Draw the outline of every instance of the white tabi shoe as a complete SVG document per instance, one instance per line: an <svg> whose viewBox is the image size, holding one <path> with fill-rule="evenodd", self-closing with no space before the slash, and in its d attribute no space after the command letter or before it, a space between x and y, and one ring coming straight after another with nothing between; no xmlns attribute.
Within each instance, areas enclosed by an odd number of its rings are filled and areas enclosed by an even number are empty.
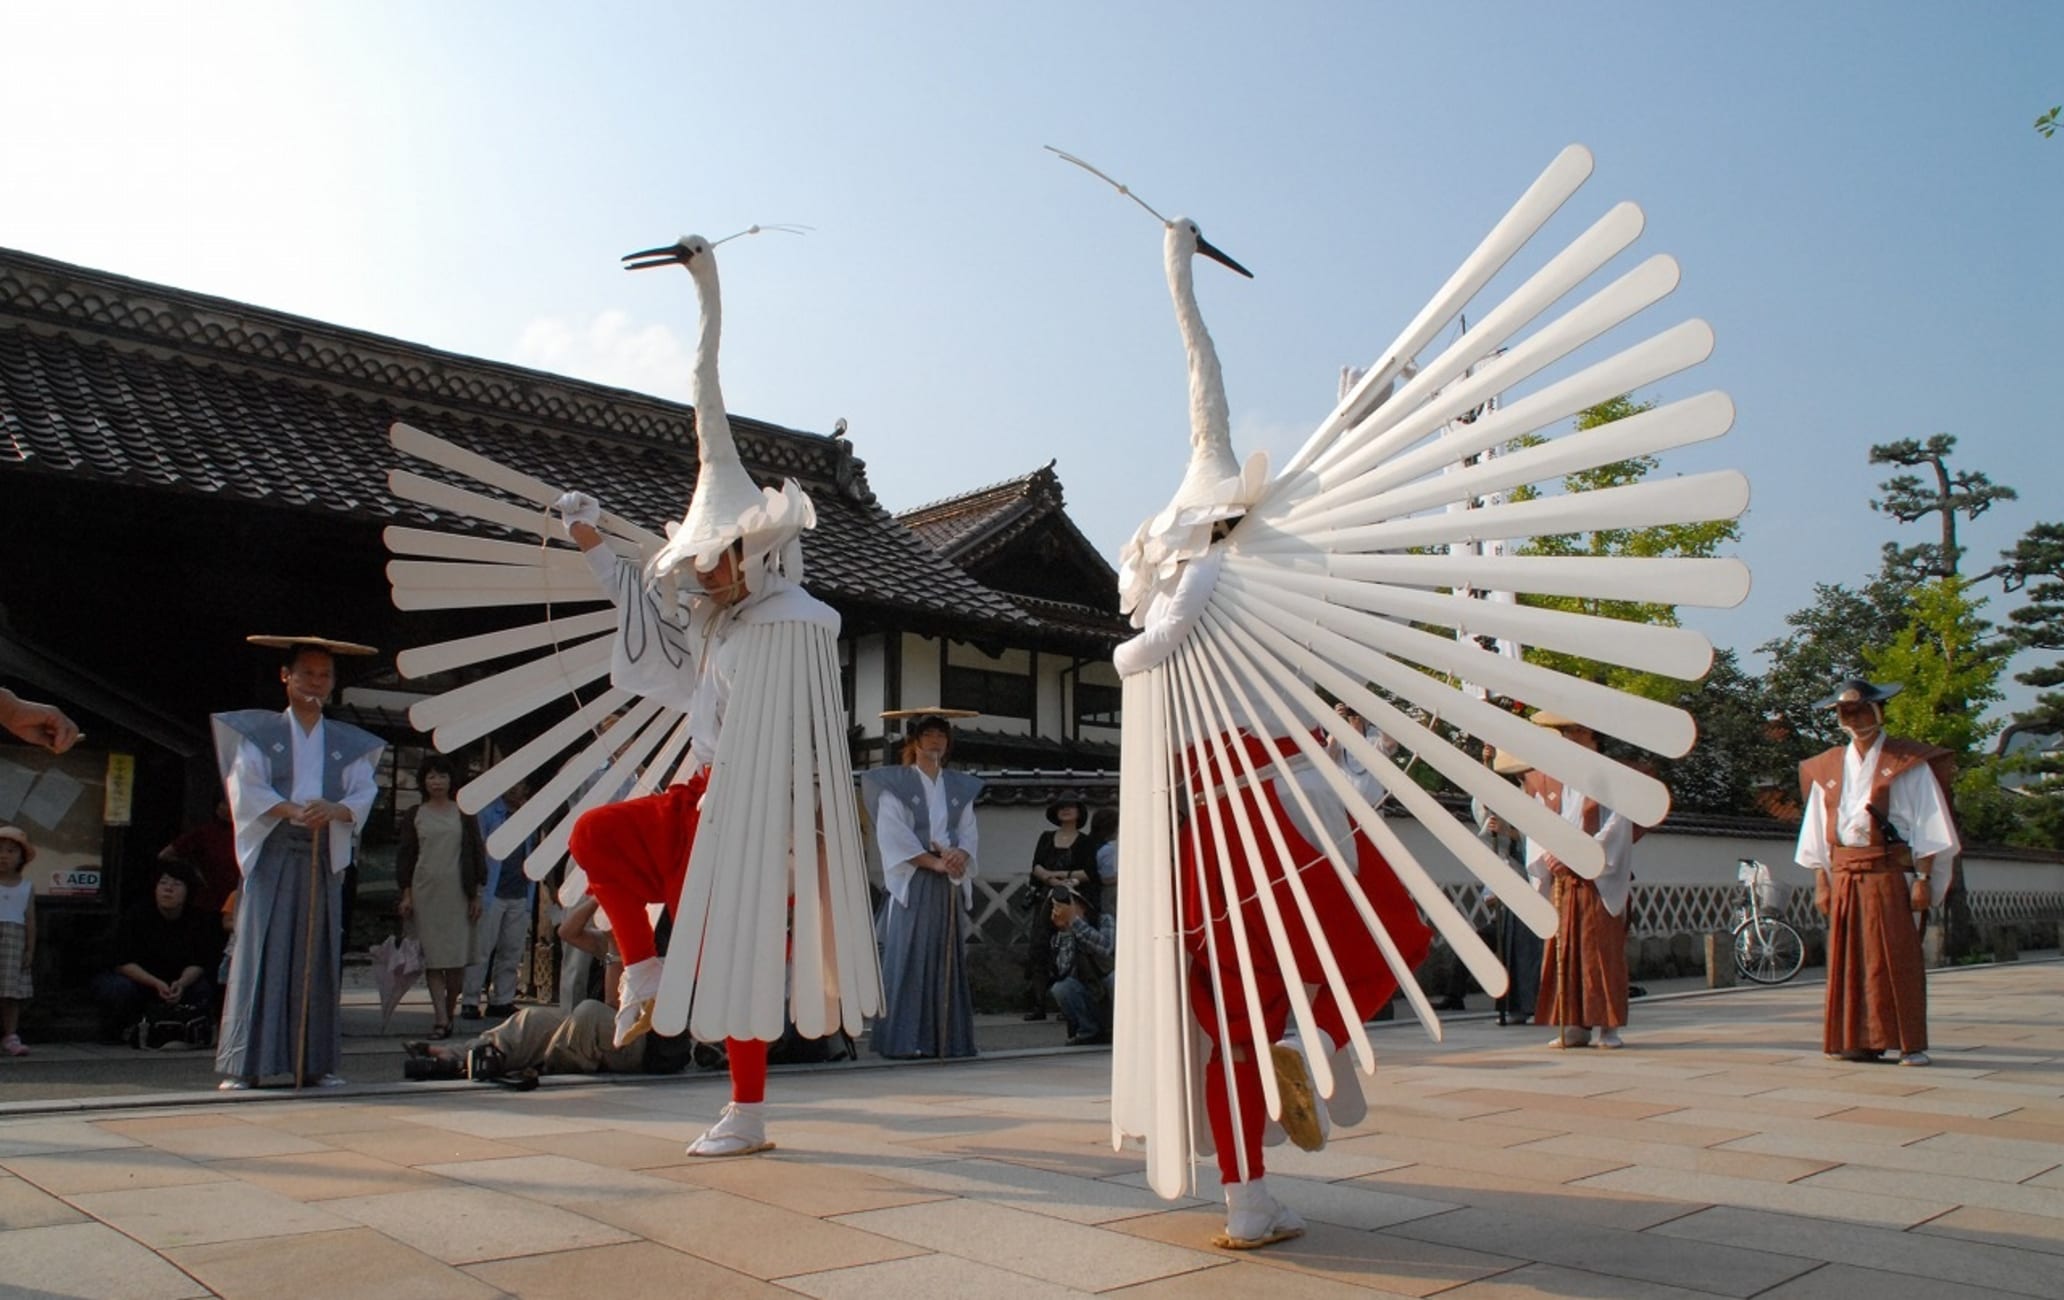
<svg viewBox="0 0 2064 1300"><path fill-rule="evenodd" d="M1931 1065L1931 1059L1926 1051L1916 1051L1903 1054L1899 1062L1902 1067L1925 1067Z"/></svg>
<svg viewBox="0 0 2064 1300"><path fill-rule="evenodd" d="M1352 1127L1366 1118L1368 1107L1351 1049L1343 1045L1336 1046L1327 1031L1317 1029L1319 1048L1328 1059L1332 1073L1334 1090L1331 1096L1323 1099L1321 1111L1326 1140L1330 1140L1330 1129ZM1305 1051L1302 1040L1293 1034L1283 1040L1282 1045ZM1311 1056L1308 1050L1305 1054L1308 1068ZM1315 1086L1317 1072L1312 1072Z"/></svg>
<svg viewBox="0 0 2064 1300"><path fill-rule="evenodd" d="M227 1077L218 1082L217 1089L221 1091L239 1091L252 1089L255 1085L255 1079L243 1077Z"/></svg>
<svg viewBox="0 0 2064 1300"><path fill-rule="evenodd" d="M771 1149L776 1145L766 1137L762 1103L733 1103L728 1104L717 1122L686 1147L686 1154L700 1157L728 1157L748 1155Z"/></svg>
<svg viewBox="0 0 2064 1300"><path fill-rule="evenodd" d="M1226 1229L1213 1237L1213 1244L1221 1248L1237 1250L1253 1249L1302 1236L1306 1226L1296 1212L1278 1202L1267 1189L1264 1177L1258 1177L1245 1183L1228 1184L1225 1188L1228 1209Z"/></svg>
<svg viewBox="0 0 2064 1300"><path fill-rule="evenodd" d="M1277 1120L1293 1144L1303 1150L1316 1152L1324 1147L1327 1135L1327 1119L1318 1099L1302 1044L1290 1040L1271 1045L1270 1052L1279 1092L1281 1114Z"/></svg>
<svg viewBox="0 0 2064 1300"><path fill-rule="evenodd" d="M1597 1045L1600 1049L1609 1050L1618 1050L1623 1048L1624 1044L1616 1028L1607 1027L1602 1030Z"/></svg>
<svg viewBox="0 0 2064 1300"><path fill-rule="evenodd" d="M615 1021L614 1045L621 1049L651 1031L653 1005L660 987L664 960L655 956L627 966L620 976L618 1006Z"/></svg>

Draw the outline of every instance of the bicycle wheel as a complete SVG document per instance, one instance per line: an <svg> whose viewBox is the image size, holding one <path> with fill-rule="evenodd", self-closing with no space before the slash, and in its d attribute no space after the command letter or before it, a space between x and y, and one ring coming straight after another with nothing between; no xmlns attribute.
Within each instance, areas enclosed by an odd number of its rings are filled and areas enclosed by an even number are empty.
<svg viewBox="0 0 2064 1300"><path fill-rule="evenodd" d="M1735 958L1738 970L1744 978L1759 984L1778 984L1793 978L1803 966L1805 953L1802 937L1787 923L1770 917L1756 922L1745 922L1735 932Z"/></svg>

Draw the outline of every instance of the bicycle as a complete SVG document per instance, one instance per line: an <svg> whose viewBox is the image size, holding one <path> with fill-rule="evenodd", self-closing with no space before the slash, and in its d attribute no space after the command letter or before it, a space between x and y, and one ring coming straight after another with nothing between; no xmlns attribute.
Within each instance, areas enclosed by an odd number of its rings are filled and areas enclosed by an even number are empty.
<svg viewBox="0 0 2064 1300"><path fill-rule="evenodd" d="M1780 984L1795 977L1805 962L1805 944L1798 931L1779 916L1788 904L1794 887L1774 877L1767 865L1751 859L1741 859L1736 873L1745 893L1745 905L1737 909L1732 933L1736 967L1741 977L1758 984Z"/></svg>

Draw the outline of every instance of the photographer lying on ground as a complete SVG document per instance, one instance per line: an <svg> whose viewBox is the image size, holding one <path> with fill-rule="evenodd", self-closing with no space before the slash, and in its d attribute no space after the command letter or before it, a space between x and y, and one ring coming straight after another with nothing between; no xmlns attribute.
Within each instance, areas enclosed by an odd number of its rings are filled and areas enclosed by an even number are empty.
<svg viewBox="0 0 2064 1300"><path fill-rule="evenodd" d="M525 1008L495 1027L458 1046L424 1042L407 1043L406 1076L413 1079L534 1079L541 1074L638 1073L660 1074L680 1072L693 1058L694 1044L686 1033L670 1037L651 1033L621 1049L614 1045L615 1011L608 1003L590 998L577 1004L571 1013L550 1005ZM560 935L572 943L585 936L597 902L591 897L578 903L561 924Z"/></svg>

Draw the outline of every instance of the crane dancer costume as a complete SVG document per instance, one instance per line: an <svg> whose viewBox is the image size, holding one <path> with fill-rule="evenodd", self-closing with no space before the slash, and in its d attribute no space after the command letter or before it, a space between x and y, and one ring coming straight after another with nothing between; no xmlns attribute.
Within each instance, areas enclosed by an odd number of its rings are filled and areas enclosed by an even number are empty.
<svg viewBox="0 0 2064 1300"><path fill-rule="evenodd" d="M757 488L739 462L717 381L720 292L712 244L696 235L625 259L631 269L681 264L692 274L701 305L694 392L700 464L687 516L663 540L604 513L591 497L559 490L400 424L393 431L395 446L525 500L528 509L398 470L390 477L398 495L580 545L585 554L390 528L390 550L437 559L391 563L397 605L548 603L546 623L408 652L397 661L412 676L550 643L549 654L419 704L410 717L449 750L608 674L612 685L461 790L460 806L472 812L627 704L622 719L585 746L488 840L489 853L504 854L565 808L526 861L526 874L539 879L574 851L564 897L591 887L608 916L625 964L618 1042L652 1029L728 1042L734 1094L720 1121L688 1148L692 1155L739 1155L769 1148L761 1113L767 1045L792 1021L804 1037L859 1033L882 1002L838 678L838 614L803 590L800 534L815 524L812 503L792 479L779 490ZM566 620L550 617L550 601L595 600L598 581L615 610ZM675 909L668 960L655 956L648 905ZM535 512L550 502L566 523ZM568 648L564 637L605 632ZM627 784L630 798L602 809Z"/></svg>
<svg viewBox="0 0 2064 1300"><path fill-rule="evenodd" d="M247 642L285 651L281 677L289 698L285 711L245 710L212 715L211 722L235 836L235 850L242 878L216 1064L224 1089L249 1088L268 1075L290 1075L301 1083L341 1084L341 879L377 795L375 771L386 742L367 731L320 715L333 678L334 655L374 655L374 648L320 637L252 636ZM305 814L310 805L328 805L333 814L316 830ZM320 679L304 676L303 659L318 666Z"/></svg>
<svg viewBox="0 0 2064 1300"><path fill-rule="evenodd" d="M1198 252L1245 273L1184 219L1163 219L1165 268L1190 364L1191 450L1176 496L1142 525L1120 557L1121 601L1143 632L1124 646L1118 1026L1113 1062L1113 1140L1144 1137L1150 1185L1167 1197L1185 1193L1197 1158L1200 1098L1228 1197L1223 1246L1254 1247L1300 1234L1301 1221L1267 1192L1258 1145L1265 1114L1312 1139L1303 1090L1328 1098L1334 1119L1354 1118L1362 1103L1345 1052L1368 1074L1375 1062L1362 1022L1370 997L1395 983L1436 1040L1440 1023L1409 973L1423 935L1396 891L1406 891L1488 992L1502 994L1507 978L1496 958L1325 746L1355 755L1396 803L1538 935L1555 930L1550 903L1331 707L1336 698L1585 878L1604 868L1599 844L1495 775L1422 720L1429 713L1649 825L1665 816L1669 792L1654 779L1517 718L1451 681L1534 701L1647 750L1681 756L1696 733L1683 711L1484 649L1473 637L1503 638L1679 678L1702 677L1713 652L1697 632L1471 598L1474 589L1725 606L1747 595L1747 569L1736 560L1481 555L1471 541L1730 518L1746 507L1747 480L1731 470L1449 513L1448 504L1721 435L1733 422L1729 399L1710 392L1451 471L1473 455L1565 422L1582 409L1696 365L1711 352L1711 329L1691 320L1492 409L1485 404L1662 298L1678 281L1672 259L1655 256L1521 339L1517 334L1634 241L1643 219L1631 202L1616 206L1430 361L1416 359L1590 175L1589 151L1567 148L1329 415L1281 474L1270 477L1266 455L1234 458L1217 355L1197 309L1190 269ZM1258 1068L1261 1045L1287 1023L1295 1032Z"/></svg>

